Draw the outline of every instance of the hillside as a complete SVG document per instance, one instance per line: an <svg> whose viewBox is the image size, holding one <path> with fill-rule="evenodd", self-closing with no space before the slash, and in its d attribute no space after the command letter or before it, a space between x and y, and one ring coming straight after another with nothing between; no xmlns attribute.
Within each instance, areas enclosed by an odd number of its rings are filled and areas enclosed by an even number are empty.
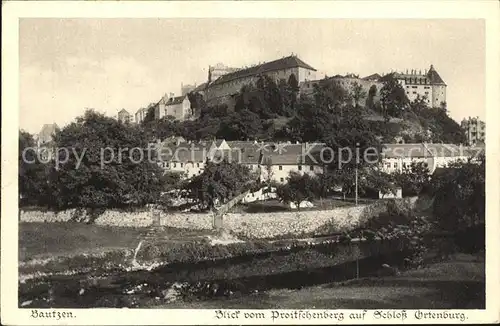
<svg viewBox="0 0 500 326"><path fill-rule="evenodd" d="M270 78L263 75L256 85L245 85L229 102L211 106L207 105L200 93L189 94L193 111L198 113L195 120L173 121L165 118L160 120L148 119L143 123L154 138L164 139L171 136L181 136L189 140L198 140L220 138L231 140L302 141L321 141L326 131L331 130L335 125L334 121L352 120L351 116L363 117L365 122L363 127L356 127L370 131L385 143L402 142L409 143L422 142L465 143L465 135L458 123L448 116L445 102L438 108L431 108L424 99L418 98L410 102L398 85L383 87L376 93L368 92L357 94L336 84L328 83L315 85L311 93L304 95L293 80L286 81L282 80L277 84Z"/></svg>

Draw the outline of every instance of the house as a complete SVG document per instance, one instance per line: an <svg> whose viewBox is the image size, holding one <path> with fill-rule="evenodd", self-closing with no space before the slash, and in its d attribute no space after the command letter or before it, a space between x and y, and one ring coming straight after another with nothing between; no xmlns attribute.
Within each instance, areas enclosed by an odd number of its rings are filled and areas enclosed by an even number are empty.
<svg viewBox="0 0 500 326"><path fill-rule="evenodd" d="M270 145L262 150L263 155L261 162L261 180L270 180L281 183L285 182L291 172L302 174L306 173L312 175L323 173L324 169L323 165L319 159L319 154L324 145L317 143L307 144L309 143L297 144L280 143Z"/></svg>
<svg viewBox="0 0 500 326"><path fill-rule="evenodd" d="M434 158L430 152L427 149L424 144L418 143L416 144L384 144L384 148L382 154L381 167L383 171L388 173L401 172L406 168L410 167L412 163L416 163L420 162L430 169L434 167Z"/></svg>
<svg viewBox="0 0 500 326"><path fill-rule="evenodd" d="M401 172L408 167L414 162L422 162L429 170L431 174L438 168L445 167L452 162L463 161L467 160L472 155L466 148L452 144L440 144L418 143L416 144L385 144L382 154L382 170L388 173Z"/></svg>
<svg viewBox="0 0 500 326"><path fill-rule="evenodd" d="M464 131L466 135L467 143L469 145L484 144L486 139L485 134L485 122L480 120L478 117L473 118L469 117L468 119L463 119L461 122L461 126Z"/></svg>
<svg viewBox="0 0 500 326"><path fill-rule="evenodd" d="M207 149L201 144L189 142L185 142L177 144L166 143L158 148L159 160L158 164L163 168L165 172L182 173L184 178L190 178L197 174L201 174L208 155L207 154Z"/></svg>
<svg viewBox="0 0 500 326"><path fill-rule="evenodd" d="M430 170L432 174L437 168L442 168L446 167L451 163L459 161L465 161L469 158L469 154L465 147L451 144L430 143L432 144L424 144L427 149L432 155L434 159L434 164Z"/></svg>
<svg viewBox="0 0 500 326"><path fill-rule="evenodd" d="M132 120L132 116L127 110L123 109L119 111L117 116L117 120L123 123L130 123Z"/></svg>
<svg viewBox="0 0 500 326"><path fill-rule="evenodd" d="M145 118L148 112L148 108L140 108L135 114L135 122L138 123L142 123L142 122Z"/></svg>
<svg viewBox="0 0 500 326"><path fill-rule="evenodd" d="M193 113L191 108L191 104L187 95L180 96L176 97L171 93L168 97L166 93L155 106L154 111L155 119L161 119L164 117L170 116L177 120L183 121L192 117Z"/></svg>

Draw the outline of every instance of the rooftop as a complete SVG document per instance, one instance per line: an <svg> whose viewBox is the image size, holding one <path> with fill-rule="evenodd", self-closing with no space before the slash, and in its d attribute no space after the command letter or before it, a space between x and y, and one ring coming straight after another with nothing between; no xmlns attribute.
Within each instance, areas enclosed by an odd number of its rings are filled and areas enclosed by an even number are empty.
<svg viewBox="0 0 500 326"><path fill-rule="evenodd" d="M251 67L233 72L222 76L213 82L213 85L222 84L233 80L247 77L257 75L259 74L282 69L300 67L311 70L315 71L317 70L303 61L296 56L292 55L292 56L287 57Z"/></svg>
<svg viewBox="0 0 500 326"><path fill-rule="evenodd" d="M428 71L423 73L413 70L410 72L402 73L404 72L393 72L381 77L381 80L386 80L389 78L403 79L423 81L424 83L434 85L446 85L443 80L434 68L432 64Z"/></svg>

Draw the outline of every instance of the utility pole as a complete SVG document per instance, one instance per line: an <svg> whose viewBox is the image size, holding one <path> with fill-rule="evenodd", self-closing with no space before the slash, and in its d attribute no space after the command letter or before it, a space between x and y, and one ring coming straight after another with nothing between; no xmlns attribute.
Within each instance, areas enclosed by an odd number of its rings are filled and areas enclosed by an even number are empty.
<svg viewBox="0 0 500 326"><path fill-rule="evenodd" d="M355 171L355 204L357 207L358 203L358 168L356 164Z"/></svg>

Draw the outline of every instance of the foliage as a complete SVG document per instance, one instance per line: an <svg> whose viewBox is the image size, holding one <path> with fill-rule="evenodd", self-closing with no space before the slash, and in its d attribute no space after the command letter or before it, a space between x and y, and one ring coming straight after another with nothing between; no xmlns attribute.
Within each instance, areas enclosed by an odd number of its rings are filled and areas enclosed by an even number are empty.
<svg viewBox="0 0 500 326"><path fill-rule="evenodd" d="M456 144L466 144L466 138L465 133L458 123L449 116L445 105L437 108L429 108L425 100L419 97L413 101L410 105L411 110L417 118L424 129L428 129L431 135L429 141Z"/></svg>
<svg viewBox="0 0 500 326"><path fill-rule="evenodd" d="M315 105L309 102L306 102L298 104L296 115L287 123L286 132L290 140L294 141L309 142L314 142L326 138L331 128L334 124L334 114L323 107Z"/></svg>
<svg viewBox="0 0 500 326"><path fill-rule="evenodd" d="M44 163L40 160L42 153L36 151L36 145L32 135L24 131L19 131L19 143L18 164L19 168L18 173L18 180L20 199L20 204L23 205L27 204L32 205L43 205L48 199L49 194L47 180L50 169L50 165Z"/></svg>
<svg viewBox="0 0 500 326"><path fill-rule="evenodd" d="M314 98L316 106L320 107L326 111L335 112L335 111L342 115L343 109L350 100L350 95L348 91L338 84L331 80L325 79L314 85Z"/></svg>
<svg viewBox="0 0 500 326"><path fill-rule="evenodd" d="M305 200L312 200L318 197L319 189L319 183L317 177L313 177L306 173L302 175L295 172L291 172L287 179L287 183L278 186L277 191L277 195L280 200L286 203L292 202L296 205L297 209L300 209L300 203Z"/></svg>
<svg viewBox="0 0 500 326"><path fill-rule="evenodd" d="M478 162L471 160L453 163L440 174L435 175L431 180L433 195L435 196L433 208L435 217L438 219L439 226L444 230L451 231L461 230L480 225L485 223L485 157L481 156Z"/></svg>
<svg viewBox="0 0 500 326"><path fill-rule="evenodd" d="M253 183L257 182L256 178L250 172L249 168L236 163L229 162L225 159L220 163L215 163L208 160L202 174L195 176L184 186L188 193L188 197L197 202L202 209L213 209L219 203L223 203L240 194L250 188Z"/></svg>
<svg viewBox="0 0 500 326"><path fill-rule="evenodd" d="M392 175L395 181L402 189L403 196L414 196L419 195L422 191L429 183L430 178L429 173L430 172L425 162L412 162L410 165L404 166L402 172L396 172Z"/></svg>
<svg viewBox="0 0 500 326"><path fill-rule="evenodd" d="M204 99L203 95L197 92L191 92L187 94L187 95L191 105L192 112L195 117L199 117L202 113L203 112L204 113L207 111L208 107Z"/></svg>
<svg viewBox="0 0 500 326"><path fill-rule="evenodd" d="M154 107L148 107L147 113L142 122L144 124L146 124L150 122L155 120L155 116Z"/></svg>
<svg viewBox="0 0 500 326"><path fill-rule="evenodd" d="M382 145L376 135L371 129L369 124L363 117L359 108L352 108L349 115L340 118L332 119L333 123L325 130L326 136L322 139L331 150L333 157L330 157L331 162L328 166L333 170L356 166L361 167L374 166L379 160L379 153L381 153Z"/></svg>
<svg viewBox="0 0 500 326"><path fill-rule="evenodd" d="M366 97L367 95L367 93L359 83L355 82L352 85L352 90L350 96L354 101L354 105L356 106L360 105L360 101ZM376 93L376 89L375 87L375 91ZM374 96L373 94L372 97Z"/></svg>
<svg viewBox="0 0 500 326"><path fill-rule="evenodd" d="M284 106L284 95L274 80L268 76L263 75L259 77L256 83L256 86L252 85L246 85L242 87L236 98L235 112L238 112L248 110L258 115L262 119L268 119L276 117L285 113Z"/></svg>
<svg viewBox="0 0 500 326"><path fill-rule="evenodd" d="M388 76L387 80L384 83L380 91L382 113L387 120L390 117L401 117L409 102L404 89L394 77Z"/></svg>
<svg viewBox="0 0 500 326"><path fill-rule="evenodd" d="M230 140L246 140L253 139L257 135L259 135L262 131L262 127L263 125L257 114L250 111L246 109L230 114L226 119L222 120L218 131L217 132L217 137L220 138Z"/></svg>
<svg viewBox="0 0 500 326"><path fill-rule="evenodd" d="M130 206L140 206L156 201L162 187L160 179L161 171L158 165L153 161L156 157L154 151L150 151L149 158L146 150L148 143L146 136L139 127L135 126L122 124L113 119L90 110L55 135L55 143L58 148L65 148L71 151L68 156L61 152L61 160L67 160L59 169L53 170L49 182L52 188L55 208L61 209L77 207L97 209ZM78 153L82 157L79 165L74 153Z"/></svg>

